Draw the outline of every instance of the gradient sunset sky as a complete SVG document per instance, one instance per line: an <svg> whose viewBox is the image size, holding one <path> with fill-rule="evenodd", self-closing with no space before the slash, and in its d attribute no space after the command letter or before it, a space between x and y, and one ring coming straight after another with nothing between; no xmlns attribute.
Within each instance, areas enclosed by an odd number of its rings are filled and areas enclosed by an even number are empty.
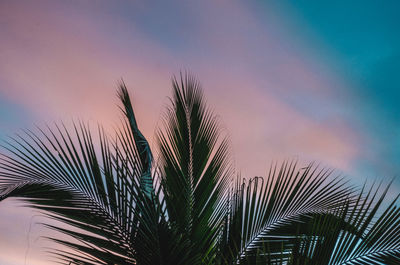
<svg viewBox="0 0 400 265"><path fill-rule="evenodd" d="M121 114L117 106L116 89L118 81L123 78L131 93L139 124L150 142L171 93L171 76L186 70L194 74L202 84L208 103L221 118L223 128L229 132L237 171L247 177L265 175L271 162L297 158L303 162L317 161L323 165L337 169L336 174L346 175L353 183L377 180L389 181L394 177L400 177L400 33L400 1L210 1L87 1L36 1L0 0L0 141L21 130L54 121L88 120L95 125L98 121L107 128L117 127ZM14 201L9 200L0 203L0 265L29 264L50 264L43 248L49 243L39 237L45 233L38 223L43 219ZM398 179L392 189L399 191L400 186Z"/></svg>

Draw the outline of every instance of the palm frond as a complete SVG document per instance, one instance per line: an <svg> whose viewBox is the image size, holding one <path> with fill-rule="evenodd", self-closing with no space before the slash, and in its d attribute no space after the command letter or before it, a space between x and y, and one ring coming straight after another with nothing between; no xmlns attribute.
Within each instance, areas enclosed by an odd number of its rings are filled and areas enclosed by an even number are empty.
<svg viewBox="0 0 400 265"><path fill-rule="evenodd" d="M59 227L58 230L77 238L86 243L95 242L107 246L99 250L91 247L64 242L62 243L83 252L90 261L93 255L104 264L108 264L113 260L124 260L128 263L134 263L135 251L133 247L132 238L137 232L137 226L138 214L137 209L139 195L144 191L151 194L152 188L148 186L151 169L151 154L147 142L144 142L135 122L132 108L125 87L121 85L120 96L126 110L125 114L131 126L126 135L119 135L119 142L110 142L103 131L99 128L99 142L95 144L90 130L81 123L77 127L74 123L73 134L63 125L55 125L53 129L48 127L46 132L39 128L39 134L31 131L25 131L24 135L13 138L2 146L8 153L2 154L0 160L0 184L2 188L1 199L9 197L21 197L32 206L52 214L52 218L56 219L86 232L76 232L68 231ZM121 148L121 141L131 141L133 144L129 150ZM76 256L70 256L71 260L75 260Z"/></svg>
<svg viewBox="0 0 400 265"><path fill-rule="evenodd" d="M317 216L328 214L340 207L352 193L352 190L345 185L343 180L339 178L329 178L331 172L311 165L303 169L297 169L296 162L286 163L279 168L272 166L268 176L265 180L259 177L251 179L248 183L239 184L232 195L233 201L227 221L229 225L227 242L231 245L225 251L225 256L230 256L232 265L240 261L246 263L251 258L264 256L264 262L277 262L282 259L287 262L290 255L289 249L293 246L299 225L304 229L304 225Z"/></svg>
<svg viewBox="0 0 400 265"><path fill-rule="evenodd" d="M151 174L153 157L150 147L146 139L139 129L136 120L129 94L126 87L125 83L121 82L120 89L118 94L120 99L124 106L124 113L128 120L131 134L134 140L130 139L130 144L136 143L136 148L130 148L129 153L137 151L136 155L140 158L140 162L143 170L142 170L140 178L140 185L142 189L146 194L149 198L154 195L153 182ZM122 140L127 136L126 132L125 135L120 134ZM137 163L136 159L131 159L135 166L136 162Z"/></svg>
<svg viewBox="0 0 400 265"><path fill-rule="evenodd" d="M232 169L230 165L228 140L221 133L216 116L206 107L199 83L190 75L180 76L179 80L173 78L173 92L172 105L167 111L164 122L164 128L157 133L160 148L159 167L160 167L161 183L167 208L169 221L193 244L192 255L202 257L204 264L213 255L211 251L219 233L219 224L223 221L224 206L224 196L227 190Z"/></svg>
<svg viewBox="0 0 400 265"><path fill-rule="evenodd" d="M0 155L0 201L10 197L21 198L28 205L38 209L53 222L42 224L46 227L70 237L61 239L53 236L49 239L67 248L53 249L49 251L62 264L90 264L94 265L113 264L165 265L208 264L224 265L243 264L293 265L342 264L400 264L400 211L394 200L378 217L388 188L379 196L379 187L358 193L341 177L332 178L332 171L312 165L300 169L295 161L272 166L266 178L258 177L234 181L228 137L220 128L218 119L207 106L199 83L191 74L172 79L173 96L164 118L163 127L157 131L158 155L155 165L149 143L139 129L130 97L125 84L121 83L118 93L125 119L112 141L99 126L96 137L84 123L75 124L69 129L62 123L36 131L26 130L3 144L3 151Z"/></svg>
<svg viewBox="0 0 400 265"><path fill-rule="evenodd" d="M391 264L398 264L400 260L400 211L396 205L398 195L379 217L378 214L390 185L378 197L379 187L375 188L372 186L366 194L364 192L364 187L353 204L348 203L346 207L342 209L340 214L336 215L340 218L334 222L327 220L328 216L322 216L315 222L309 224L312 230L308 237L301 239L301 247L294 250L293 253L302 257L303 262L299 263L292 262L292 264L320 264L320 263L336 265L343 264L370 264L374 265Z"/></svg>

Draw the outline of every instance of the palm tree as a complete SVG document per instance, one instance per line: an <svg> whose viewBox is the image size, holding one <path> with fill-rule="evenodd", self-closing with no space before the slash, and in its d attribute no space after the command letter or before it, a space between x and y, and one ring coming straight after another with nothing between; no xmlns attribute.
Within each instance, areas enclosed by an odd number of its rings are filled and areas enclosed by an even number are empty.
<svg viewBox="0 0 400 265"><path fill-rule="evenodd" d="M348 185L343 178L331 178L331 171L312 165L300 168L295 161L272 166L266 178L256 177L246 181L235 175L230 156L229 140L219 127L218 120L206 104L199 83L188 74L172 80L173 92L172 103L165 113L162 127L157 132L158 151L154 160L148 142L139 130L129 95L124 82L120 86L118 92L125 120L112 141L99 126L97 138L93 136L87 125L79 122L70 131L63 124L34 131L26 130L3 145L4 151L0 158L0 200L10 197L21 198L30 206L41 210L47 217L56 220L57 224L44 224L49 228L67 235L68 239L50 238L61 246L50 251L61 264L290 264L396 264L400 258L400 213L393 202L379 218L375 220L387 190L383 193L378 202L373 202L377 191L371 189L367 194Z"/></svg>

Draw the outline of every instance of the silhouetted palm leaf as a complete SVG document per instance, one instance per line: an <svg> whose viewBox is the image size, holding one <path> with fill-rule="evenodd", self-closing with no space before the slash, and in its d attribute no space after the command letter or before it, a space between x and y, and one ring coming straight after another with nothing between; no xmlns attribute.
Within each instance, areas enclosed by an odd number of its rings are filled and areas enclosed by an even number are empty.
<svg viewBox="0 0 400 265"><path fill-rule="evenodd" d="M225 197L232 171L230 164L227 138L222 136L218 124L217 119L206 106L204 100L199 83L190 76L181 77L180 80L173 79L173 92L172 105L167 111L164 122L164 129L159 131L158 138L160 149L160 157L159 162L161 183L168 213L168 220L191 244L190 254L204 264L211 262L215 255L215 245L219 235L222 221L226 210L225 205Z"/></svg>
<svg viewBox="0 0 400 265"><path fill-rule="evenodd" d="M338 221L323 215L309 224L312 230L308 237L300 239L296 248L293 252L294 258L290 264L329 264L333 265L346 264L360 264L383 265L400 264L400 209L395 205L398 195L379 217L377 213L381 207L390 185L389 185L380 196L377 200L379 188L374 189L371 187L366 196L362 190L353 205L347 204L336 216L340 217Z"/></svg>
<svg viewBox="0 0 400 265"><path fill-rule="evenodd" d="M252 179L247 183L237 184L232 196L231 209L226 219L228 226L223 245L224 251L223 256L226 262L233 264L238 262L255 264L255 258L261 264L272 263L279 264L288 260L291 248L296 241L296 232L305 232L305 225L317 216L328 214L341 207L348 196L351 196L351 189L344 185L341 179L329 179L330 172L326 170L319 170L311 165L302 169L297 169L296 163L284 163L280 169L272 167L266 180L259 178Z"/></svg>
<svg viewBox="0 0 400 265"><path fill-rule="evenodd" d="M82 255L60 252L65 258L69 257L72 261L93 264L122 264L134 262L135 252L132 239L135 234L138 216L138 200L141 196L143 190L147 195L153 186L148 182L151 163L146 156L141 155L148 146L147 142L141 135L134 120L134 116L125 87L121 85L120 96L125 106L126 114L131 130L125 130L125 134L119 133L119 141L112 143L108 140L103 131L99 128L99 146L95 145L90 131L82 124L75 126L73 135L65 126L55 125L54 129L48 128L47 133L39 128L39 135L31 131L26 131L24 136L19 136L5 144L4 148L9 151L9 155L3 153L0 163L1 170L0 177L0 183L3 188L2 199L13 196L22 197L34 207L44 210L53 218L80 229L79 231L66 230L60 227L49 226L52 228L72 236L85 245L59 240L56 241L83 253ZM126 142L131 144L128 150Z"/></svg>
<svg viewBox="0 0 400 265"><path fill-rule="evenodd" d="M122 82L118 93L126 119L113 140L109 139L100 127L96 139L86 125L80 123L69 130L62 124L36 132L25 131L3 145L5 151L0 158L0 200L10 197L21 197L28 205L42 210L45 215L58 222L44 224L49 228L70 236L71 240L52 237L53 241L68 248L52 249L61 264L137 264L141 265L164 264L219 264L396 264L399 260L400 213L394 202L375 222L376 213L387 191L380 198L376 204L372 203L377 194L371 190L366 196L356 194L343 179L330 177L331 172L312 165L299 169L295 162L286 162L279 166L272 166L266 179L258 177L247 180L234 180L227 137L220 129L217 118L206 105L199 83L189 74L173 80L173 96L164 118L163 127L157 131L158 152L156 166L148 143L138 127L130 98L125 86Z"/></svg>

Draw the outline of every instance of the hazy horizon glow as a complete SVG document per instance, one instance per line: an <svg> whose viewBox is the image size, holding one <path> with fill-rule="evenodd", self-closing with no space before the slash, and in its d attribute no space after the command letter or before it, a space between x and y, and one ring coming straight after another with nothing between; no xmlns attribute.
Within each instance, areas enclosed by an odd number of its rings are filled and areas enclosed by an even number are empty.
<svg viewBox="0 0 400 265"><path fill-rule="evenodd" d="M271 2L211 1L165 2L131 1L7 1L0 2L0 140L22 128L28 128L54 121L80 119L102 124L108 129L118 124L120 115L115 91L118 81L123 78L131 93L141 129L153 144L154 133L171 91L171 76L185 70L194 74L201 82L209 104L219 116L231 139L237 171L247 177L265 175L272 161L296 158L303 162L318 161L324 166L335 168L357 184L371 178L386 181L400 174L400 83L398 75L400 52L400 37L397 31L400 21L395 11L400 7L394 0L383 5L372 1L336 2L328 6L318 1L292 3L288 1ZM25 243L32 212L16 207L13 202L0 204L0 231L8 230L0 239L0 263L6 265L23 264L27 247ZM43 264L44 254L39 245L31 244L26 264ZM30 237L40 237L40 227ZM400 189L397 181L394 189Z"/></svg>

